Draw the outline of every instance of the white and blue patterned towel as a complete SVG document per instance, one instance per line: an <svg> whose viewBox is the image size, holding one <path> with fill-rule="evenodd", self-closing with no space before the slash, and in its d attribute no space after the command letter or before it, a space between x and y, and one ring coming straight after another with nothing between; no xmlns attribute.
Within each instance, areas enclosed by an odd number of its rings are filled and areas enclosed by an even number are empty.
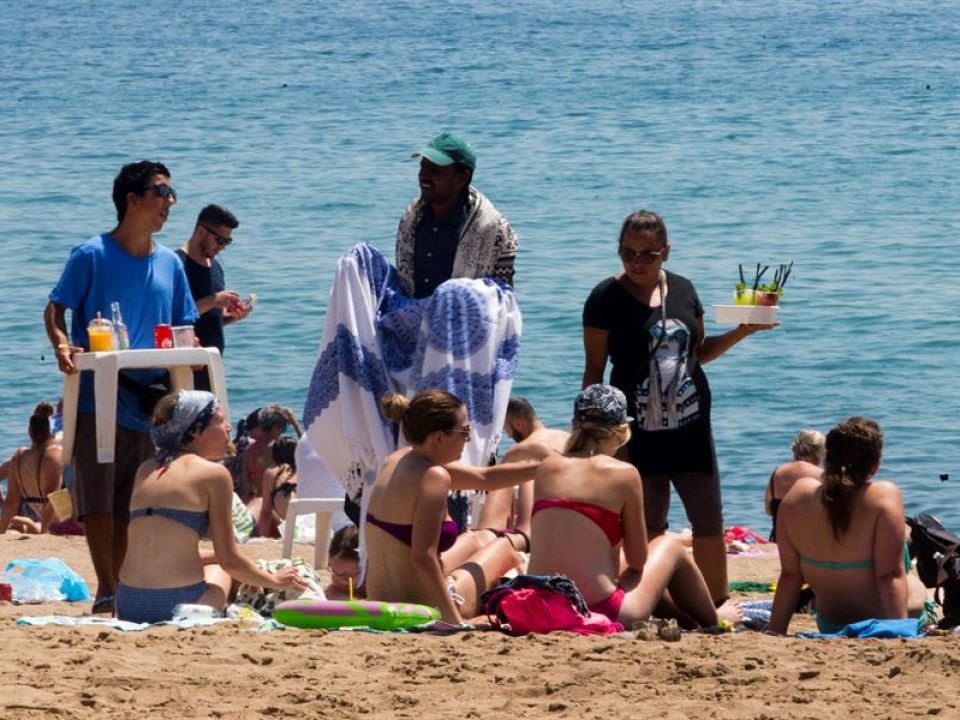
<svg viewBox="0 0 960 720"><path fill-rule="evenodd" d="M324 332L305 404L303 420L309 444L352 498L359 497L364 484L374 482L379 466L399 444L393 425L380 415L378 400L383 394L395 391L410 397L421 389L438 388L453 393L465 403L474 432L461 460L474 465L485 465L497 447L513 380L519 348L522 320L512 290L490 279L453 279L441 284L430 297L413 300L404 291L395 270L372 245L356 245L340 259L328 304Z"/></svg>

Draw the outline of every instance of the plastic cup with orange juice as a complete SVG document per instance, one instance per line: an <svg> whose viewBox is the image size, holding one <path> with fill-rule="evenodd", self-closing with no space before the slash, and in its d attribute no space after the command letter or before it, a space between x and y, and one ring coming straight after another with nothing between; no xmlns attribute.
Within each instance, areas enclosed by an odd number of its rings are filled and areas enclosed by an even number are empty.
<svg viewBox="0 0 960 720"><path fill-rule="evenodd" d="M87 328L87 332L89 340L89 348L91 352L106 352L115 350L114 334L112 323L102 318L98 312L97 317L90 321Z"/></svg>

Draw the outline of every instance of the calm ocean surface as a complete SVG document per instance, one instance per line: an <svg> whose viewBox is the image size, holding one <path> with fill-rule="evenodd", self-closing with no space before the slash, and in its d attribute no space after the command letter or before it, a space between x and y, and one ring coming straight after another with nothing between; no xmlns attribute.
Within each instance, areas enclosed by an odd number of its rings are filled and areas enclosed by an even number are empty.
<svg viewBox="0 0 960 720"><path fill-rule="evenodd" d="M444 128L467 135L479 154L476 183L510 219L522 239L516 281L526 330L514 391L529 396L549 424L565 425L582 370L580 308L592 286L617 270L616 233L624 215L643 206L666 218L673 246L668 267L694 280L704 304L729 303L739 264L796 262L777 330L753 336L707 368L714 395L714 422L728 521L768 530L761 499L771 468L788 458L790 438L804 425L825 429L853 413L876 417L888 435L881 474L903 487L908 510L935 509L952 528L960 527L957 372L960 250L959 6L929 2L798 2L656 3L652 2L400 3L309 2L140 4L0 1L0 357L0 452L7 454L26 438L27 417L37 400L58 397L62 384L42 327L41 310L72 245L114 226L111 180L122 163L145 156L169 165L180 200L158 241L175 248L188 237L198 210L209 201L227 205L240 217L237 240L222 257L230 286L261 299L253 316L228 330L227 369L234 418L266 402L281 402L300 412L315 358L335 259L352 244L368 240L392 255L397 219L417 190L413 150ZM684 525L676 499L671 523Z"/></svg>

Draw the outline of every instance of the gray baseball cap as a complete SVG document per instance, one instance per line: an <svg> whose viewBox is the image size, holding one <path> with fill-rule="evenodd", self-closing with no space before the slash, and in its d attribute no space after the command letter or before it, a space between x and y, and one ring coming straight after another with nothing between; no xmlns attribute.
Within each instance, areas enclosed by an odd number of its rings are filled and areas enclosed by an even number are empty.
<svg viewBox="0 0 960 720"><path fill-rule="evenodd" d="M625 394L617 388L609 385L601 384L593 384L584 389L577 397L574 404L574 419L581 422L594 422L606 425L621 425L630 422L634 419L627 415L627 400Z"/></svg>

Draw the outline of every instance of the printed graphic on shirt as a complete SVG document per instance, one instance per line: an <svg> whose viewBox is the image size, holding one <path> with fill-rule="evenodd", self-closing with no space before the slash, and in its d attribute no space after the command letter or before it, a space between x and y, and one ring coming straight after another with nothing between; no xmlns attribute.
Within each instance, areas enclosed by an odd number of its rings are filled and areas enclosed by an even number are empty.
<svg viewBox="0 0 960 720"><path fill-rule="evenodd" d="M676 319L668 319L664 322L654 324L650 331L650 364L648 377L641 382L636 392L637 422L640 428L649 431L672 429L694 422L700 417L698 391L689 372L689 348L691 333L684 323Z"/></svg>

